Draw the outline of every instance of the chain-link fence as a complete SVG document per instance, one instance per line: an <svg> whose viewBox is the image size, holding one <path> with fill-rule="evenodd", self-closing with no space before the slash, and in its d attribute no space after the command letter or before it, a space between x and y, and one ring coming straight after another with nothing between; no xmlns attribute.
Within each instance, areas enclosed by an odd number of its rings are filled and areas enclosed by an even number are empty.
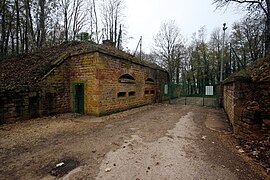
<svg viewBox="0 0 270 180"><path fill-rule="evenodd" d="M167 83L162 83L160 86L160 97L161 101L168 101L171 103L177 103L185 105L189 105L208 106L212 106L216 107L220 104L218 103L219 93L219 86L217 83L211 82L182 82L178 83L170 82L165 82Z"/></svg>

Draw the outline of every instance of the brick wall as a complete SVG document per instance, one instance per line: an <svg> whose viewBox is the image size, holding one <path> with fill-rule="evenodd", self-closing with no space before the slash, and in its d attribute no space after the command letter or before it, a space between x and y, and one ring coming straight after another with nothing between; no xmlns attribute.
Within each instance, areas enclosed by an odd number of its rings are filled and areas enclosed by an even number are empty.
<svg viewBox="0 0 270 180"><path fill-rule="evenodd" d="M100 97L99 106L100 109L98 113L101 114L105 114L117 111L119 111L155 102L158 89L157 83L162 78L166 78L167 74L164 72L163 74L154 69L137 64L130 61L126 61L122 59L115 57L111 57L100 53L99 60L97 67L97 71L96 75L99 82L99 93ZM132 76L135 80L132 82L119 82L120 77L126 74ZM147 78L151 78L154 82L146 82ZM157 79L157 76L161 76L161 78ZM124 93L120 97L119 93Z"/></svg>
<svg viewBox="0 0 270 180"><path fill-rule="evenodd" d="M92 114L97 115L97 113L99 105L99 97L98 97L100 90L99 83L97 79L97 75L98 53L91 53L89 54L83 54L76 56L72 57L70 86L70 91L72 91L72 82L83 82L84 84L84 112L87 114Z"/></svg>
<svg viewBox="0 0 270 180"><path fill-rule="evenodd" d="M58 64L49 72L45 75L43 79L33 87L29 87L20 90L4 91L0 93L1 106L0 115L0 123L6 123L40 116L44 116L68 112L72 112L73 100L72 83L84 83L84 114L102 115L124 110L158 101L159 89L158 82L168 82L168 74L162 70L156 69L125 59L111 55L98 52L70 54L66 60L58 60ZM135 79L131 82L119 82L119 78L126 73ZM153 81L145 81L150 78ZM120 93L126 93L125 96Z"/></svg>
<svg viewBox="0 0 270 180"><path fill-rule="evenodd" d="M41 81L38 85L40 87L42 95L41 96L41 108L40 106L41 115L47 115L61 113L69 112L70 110L70 104L71 98L70 93L70 63L70 59L67 59L62 65L54 69L45 79Z"/></svg>
<svg viewBox="0 0 270 180"><path fill-rule="evenodd" d="M39 85L42 90L42 101L45 103L42 103L42 112L48 111L48 109L52 109L54 111L51 113L63 113L72 111L72 83L77 83L79 82L84 83L85 93L84 91L85 107L85 113L89 114L93 114L95 111L97 100L95 97L99 88L98 89L98 84L95 76L97 57L96 59L97 53L92 53L88 54L83 54L72 56L66 60L58 67L45 78ZM46 95L53 95L51 107L47 105L51 103L46 102ZM41 114L46 114L45 112Z"/></svg>
<svg viewBox="0 0 270 180"><path fill-rule="evenodd" d="M262 132L270 133L270 79L269 77L270 67L268 59L262 59L255 63L245 70L241 71L225 80L222 85L223 89L223 104L224 108L233 127L235 133L245 135L249 135L255 133L264 133Z"/></svg>
<svg viewBox="0 0 270 180"><path fill-rule="evenodd" d="M1 91L0 94L0 124L7 123L12 123L21 120L25 120L30 118L37 117L39 112L35 110L35 107L38 107L40 104L36 101L41 93L37 90L31 90L31 91L27 88L23 88L23 90L11 91Z"/></svg>
<svg viewBox="0 0 270 180"><path fill-rule="evenodd" d="M262 110L258 109L258 105L253 93L254 87L253 82L244 80L238 79L232 82L224 84L223 91L223 97L224 95L223 102L224 108L233 127L235 133L237 134L248 135L260 130L262 123L260 114Z"/></svg>
<svg viewBox="0 0 270 180"><path fill-rule="evenodd" d="M224 85L224 93L223 91L224 97L223 101L224 105L224 108L227 113L228 116L231 121L232 124L234 124L234 119L235 109L234 111L235 105L235 96L234 94L235 90L234 90L235 88L234 83L232 83Z"/></svg>

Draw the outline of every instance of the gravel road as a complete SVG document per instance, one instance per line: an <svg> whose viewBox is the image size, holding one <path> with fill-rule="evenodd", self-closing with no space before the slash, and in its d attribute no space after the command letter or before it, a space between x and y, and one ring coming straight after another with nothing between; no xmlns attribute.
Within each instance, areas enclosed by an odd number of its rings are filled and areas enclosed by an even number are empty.
<svg viewBox="0 0 270 180"><path fill-rule="evenodd" d="M65 114L52 117L40 118L14 124L8 124L0 126L0 179L80 179L132 179L136 180L165 179L261 179L266 179L270 177L263 173L257 165L237 151L230 132L226 117L222 110L218 109L203 107L161 104L154 104L102 117L78 116L71 114Z"/></svg>

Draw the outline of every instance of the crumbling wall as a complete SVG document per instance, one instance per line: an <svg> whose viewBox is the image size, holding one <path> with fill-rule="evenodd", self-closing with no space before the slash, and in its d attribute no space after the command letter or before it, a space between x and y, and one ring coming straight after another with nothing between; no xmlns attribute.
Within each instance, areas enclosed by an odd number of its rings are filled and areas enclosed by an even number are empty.
<svg viewBox="0 0 270 180"><path fill-rule="evenodd" d="M230 77L223 82L223 104L224 108L233 127L235 133L245 135L249 135L255 133L259 133L263 132L270 133L270 66L269 59L263 59L259 60L252 65L246 69Z"/></svg>
<svg viewBox="0 0 270 180"><path fill-rule="evenodd" d="M1 90L0 95L0 124L7 123L12 123L21 120L25 120L31 118L39 117L40 115L39 105L41 104L39 103L40 97L40 92L37 90L30 90L27 88L21 88L23 89L13 91L7 90Z"/></svg>

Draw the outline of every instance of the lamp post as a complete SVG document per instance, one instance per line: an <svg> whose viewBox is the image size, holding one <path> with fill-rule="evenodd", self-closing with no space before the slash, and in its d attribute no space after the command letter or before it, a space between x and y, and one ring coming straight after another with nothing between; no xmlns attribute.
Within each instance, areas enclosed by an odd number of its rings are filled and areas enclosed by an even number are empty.
<svg viewBox="0 0 270 180"><path fill-rule="evenodd" d="M222 59L221 63L220 78L220 83L223 79L223 71L224 57L224 48L225 36L225 32L227 28L226 25L226 23L224 23L223 26L223 37L222 52Z"/></svg>

